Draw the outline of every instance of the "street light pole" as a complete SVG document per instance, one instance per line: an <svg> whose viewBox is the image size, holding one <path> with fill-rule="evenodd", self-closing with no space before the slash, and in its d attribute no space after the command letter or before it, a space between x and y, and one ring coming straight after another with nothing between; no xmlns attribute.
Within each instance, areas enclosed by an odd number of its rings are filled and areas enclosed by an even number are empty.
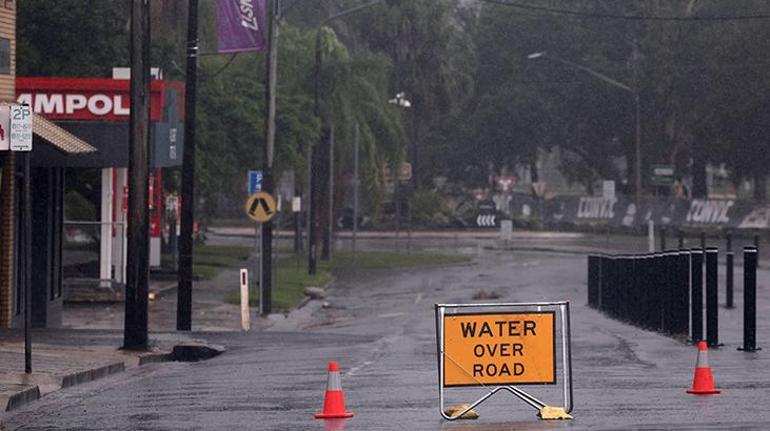
<svg viewBox="0 0 770 431"><path fill-rule="evenodd" d="M267 114L265 131L266 135L266 141L264 157L263 190L269 194L274 194L274 181L272 169L274 156L277 74L277 60L278 48L277 44L279 27L276 18L278 11L277 0L268 0L269 4L268 11L268 55L266 69L266 92ZM260 289L262 309L262 315L268 315L272 309L272 273L273 221L268 221L262 224L262 278L260 282Z"/></svg>
<svg viewBox="0 0 770 431"><path fill-rule="evenodd" d="M642 187L641 174L641 119L640 98L638 70L638 47L635 43L633 56L634 70L634 86L633 88L600 72L578 63L556 56L543 52L536 52L528 55L527 58L531 60L542 58L546 58L579 70L587 73L613 86L630 93L634 99L635 121L635 154L634 169L635 201L637 208L641 200L641 191Z"/></svg>
<svg viewBox="0 0 770 431"><path fill-rule="evenodd" d="M191 331L192 300L193 243L195 162L195 128L196 106L197 72L199 46L197 25L198 7L198 0L189 0L188 5L187 50L185 85L185 118L184 139L185 147L183 155L181 194L180 236L177 244L179 258L177 279L178 283L177 292L177 331ZM175 236L177 232L171 231L171 237Z"/></svg>

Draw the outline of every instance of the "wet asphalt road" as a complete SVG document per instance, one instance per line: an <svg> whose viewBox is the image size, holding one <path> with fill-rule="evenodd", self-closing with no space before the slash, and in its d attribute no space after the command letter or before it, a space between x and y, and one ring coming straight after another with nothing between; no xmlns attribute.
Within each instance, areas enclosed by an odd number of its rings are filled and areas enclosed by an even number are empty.
<svg viewBox="0 0 770 431"><path fill-rule="evenodd" d="M770 429L770 351L748 354L738 352L740 311L721 309L723 349L709 352L717 383L723 394L704 398L685 394L691 383L695 356L695 347L614 321L585 306L585 258L573 255L479 251L474 264L447 268L349 272L340 276L330 299L331 307L324 309L313 303L273 327L273 331L257 333L212 333L200 335L230 348L226 354L205 362L152 364L111 378L57 392L39 402L0 417L0 429L147 430L232 429L277 430L445 430L664 429ZM571 300L572 308L575 402L573 422L539 422L533 409L505 392L478 408L482 418L476 421L446 422L438 414L436 355L433 303L467 303L479 289L500 294L500 301ZM357 416L343 423L318 422L311 416L321 408L326 379L326 361L338 360L343 369L342 382L348 406ZM470 402L485 393L475 389L456 389L449 394L450 402ZM770 346L769 326L761 320L758 346ZM532 392L555 404L559 402L552 389L532 388ZM767 288L760 286L760 295L767 296Z"/></svg>

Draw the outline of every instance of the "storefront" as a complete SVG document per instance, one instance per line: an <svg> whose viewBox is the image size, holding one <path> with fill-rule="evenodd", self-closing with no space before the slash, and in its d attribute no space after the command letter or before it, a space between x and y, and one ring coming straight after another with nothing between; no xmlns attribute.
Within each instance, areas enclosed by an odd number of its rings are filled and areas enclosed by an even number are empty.
<svg viewBox="0 0 770 431"><path fill-rule="evenodd" d="M43 149L34 155L32 163L36 170L64 169L69 183L75 183L86 177L93 192L86 200L95 208L90 212L70 211L63 223L61 235L63 243L63 275L59 285L63 285L65 300L120 300L125 283L128 185L127 176L128 157L129 81L124 79L78 78L17 78L16 88L17 102L29 104L35 112L46 117L79 138L91 143L99 150L95 153L64 157L60 152ZM183 153L183 126L180 121L182 114L179 109L183 86L178 83L152 80L151 87L150 207L150 265L155 268L161 264L161 238L164 197L163 192L163 169L180 165ZM68 183L67 194L74 193Z"/></svg>

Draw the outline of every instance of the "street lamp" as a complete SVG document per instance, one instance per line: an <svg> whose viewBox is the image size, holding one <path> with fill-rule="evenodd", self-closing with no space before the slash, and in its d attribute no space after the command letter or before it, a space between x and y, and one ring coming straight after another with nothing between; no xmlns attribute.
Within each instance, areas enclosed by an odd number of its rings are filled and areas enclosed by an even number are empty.
<svg viewBox="0 0 770 431"><path fill-rule="evenodd" d="M394 193L396 208L396 249L398 252L398 247L400 232L401 210L401 202L399 190L400 188L400 181L399 179L400 167L396 167L394 170ZM389 99L388 103L398 106L400 108L407 109L412 107L411 102L407 99L404 92L398 92L394 99ZM408 226L408 238L407 249L409 254L411 247L411 201L408 210L408 217L409 221ZM408 190L408 197L411 195L410 190Z"/></svg>
<svg viewBox="0 0 770 431"><path fill-rule="evenodd" d="M634 84L633 88L600 72L578 63L556 56L549 54L544 51L536 52L530 54L526 57L530 60L545 58L552 60L587 73L613 86L621 89L631 94L634 98L635 110L635 126L636 130L635 149L635 202L637 207L639 206L641 197L641 138L640 105L640 99L638 79L638 50L635 44L633 57L634 71Z"/></svg>

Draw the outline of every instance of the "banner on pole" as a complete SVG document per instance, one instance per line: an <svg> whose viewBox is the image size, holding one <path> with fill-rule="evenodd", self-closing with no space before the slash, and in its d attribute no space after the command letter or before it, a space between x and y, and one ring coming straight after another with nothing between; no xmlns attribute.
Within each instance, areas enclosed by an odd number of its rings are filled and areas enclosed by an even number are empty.
<svg viewBox="0 0 770 431"><path fill-rule="evenodd" d="M266 0L217 0L216 7L218 43L218 52L223 53L231 53L247 51L259 51L266 48Z"/></svg>

